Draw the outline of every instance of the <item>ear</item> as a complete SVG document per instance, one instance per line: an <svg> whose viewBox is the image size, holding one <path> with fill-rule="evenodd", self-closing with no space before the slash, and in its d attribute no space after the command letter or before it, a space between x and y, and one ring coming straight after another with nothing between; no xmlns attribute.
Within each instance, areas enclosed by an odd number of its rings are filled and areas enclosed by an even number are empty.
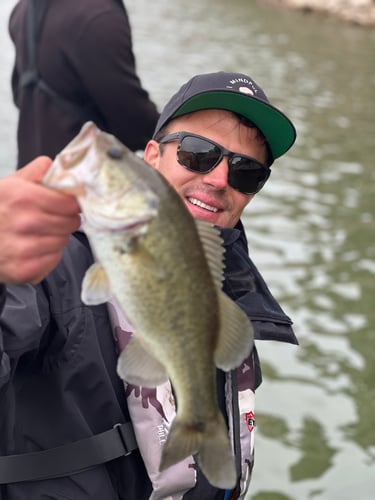
<svg viewBox="0 0 375 500"><path fill-rule="evenodd" d="M146 145L144 152L144 160L150 165L156 169L160 168L159 167L160 159L160 147L159 143L154 140L150 140Z"/></svg>

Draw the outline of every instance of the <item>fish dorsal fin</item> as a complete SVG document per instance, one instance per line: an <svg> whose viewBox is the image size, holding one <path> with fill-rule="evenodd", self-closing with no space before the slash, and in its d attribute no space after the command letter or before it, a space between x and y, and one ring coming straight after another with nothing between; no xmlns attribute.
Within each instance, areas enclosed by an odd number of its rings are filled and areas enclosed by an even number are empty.
<svg viewBox="0 0 375 500"><path fill-rule="evenodd" d="M195 220L200 239L202 243L209 267L216 286L221 288L224 276L224 254L225 250L223 244L223 240L217 227L206 221Z"/></svg>

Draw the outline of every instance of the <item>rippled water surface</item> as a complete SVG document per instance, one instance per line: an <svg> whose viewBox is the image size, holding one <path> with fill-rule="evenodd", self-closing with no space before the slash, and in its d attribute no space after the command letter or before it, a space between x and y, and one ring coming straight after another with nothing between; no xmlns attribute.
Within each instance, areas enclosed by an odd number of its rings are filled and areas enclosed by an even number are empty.
<svg viewBox="0 0 375 500"><path fill-rule="evenodd" d="M160 106L178 86L195 73L223 69L247 72L263 86L273 103L281 107L295 122L299 137L294 148L274 166L270 182L248 207L244 217L252 257L266 278L271 290L294 321L300 347L273 343L258 343L264 374L264 382L257 394L256 464L249 500L350 500L372 500L375 496L375 315L374 285L375 269L374 176L375 130L375 31L352 26L318 15L284 11L259 5L251 0L202 0L198 2L129 0L128 5L132 23L139 72L145 85ZM9 77L13 53L6 32L7 16L14 1L1 0L0 52L2 71L0 83L0 169L5 175L15 163L15 110L10 100Z"/></svg>

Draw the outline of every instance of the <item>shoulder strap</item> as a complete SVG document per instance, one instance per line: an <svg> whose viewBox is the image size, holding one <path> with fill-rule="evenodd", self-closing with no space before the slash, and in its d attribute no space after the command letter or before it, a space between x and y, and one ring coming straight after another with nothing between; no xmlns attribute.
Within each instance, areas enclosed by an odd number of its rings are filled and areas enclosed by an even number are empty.
<svg viewBox="0 0 375 500"><path fill-rule="evenodd" d="M0 456L0 484L4 484L27 481L42 480L72 475L123 456L128 455L138 447L131 422L117 424L111 429L102 433L74 442L54 448L37 452L16 455Z"/></svg>
<svg viewBox="0 0 375 500"><path fill-rule="evenodd" d="M27 52L28 69L22 73L19 84L20 87L22 87L37 83L38 79L38 72L36 62L36 49L39 39L42 27L42 24L47 7L46 0L27 0L26 17L26 30Z"/></svg>

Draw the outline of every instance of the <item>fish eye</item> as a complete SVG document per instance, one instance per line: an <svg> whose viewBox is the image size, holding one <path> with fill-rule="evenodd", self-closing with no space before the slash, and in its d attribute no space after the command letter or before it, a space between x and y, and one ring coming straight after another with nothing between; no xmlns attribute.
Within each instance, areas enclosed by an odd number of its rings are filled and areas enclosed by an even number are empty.
<svg viewBox="0 0 375 500"><path fill-rule="evenodd" d="M123 153L124 153L123 149L117 146L111 146L107 151L108 158L109 157L113 159L120 159L123 157Z"/></svg>

